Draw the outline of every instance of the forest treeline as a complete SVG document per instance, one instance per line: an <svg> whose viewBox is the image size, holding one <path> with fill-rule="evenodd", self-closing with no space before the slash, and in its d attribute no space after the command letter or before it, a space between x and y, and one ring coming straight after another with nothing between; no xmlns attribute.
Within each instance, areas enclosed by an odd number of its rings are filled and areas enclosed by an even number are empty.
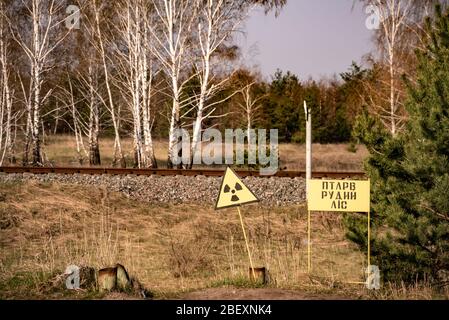
<svg viewBox="0 0 449 320"><path fill-rule="evenodd" d="M177 139L175 129L184 128L191 131L193 156L204 129L210 128L255 128L278 129L280 142L303 143L305 135L303 100L307 102L312 111L315 143L350 142L357 115L366 110L380 121L391 134L395 135L402 130L407 121L407 113L403 105L405 92L402 75L414 80L416 61L414 51L422 49L426 32L423 27L424 17L432 16L434 4L446 1L363 0L363 5L376 5L380 28L372 31L376 50L364 56L362 64L348 62L348 69L331 78L300 80L301 75L279 70L267 80L256 71L242 65L240 48L236 44L236 38L249 14L255 7L262 7L268 13L280 14L287 0L123 0L115 1L89 0L8 0L0 4L0 125L0 163L16 163L42 165L47 161L41 137L48 134L69 133L74 136L80 162L88 161L93 166L101 163L99 138L106 135L114 137L114 166L156 167L153 139L168 139L167 164L171 167ZM132 137L135 157L133 163L126 164L122 149L123 137Z"/></svg>

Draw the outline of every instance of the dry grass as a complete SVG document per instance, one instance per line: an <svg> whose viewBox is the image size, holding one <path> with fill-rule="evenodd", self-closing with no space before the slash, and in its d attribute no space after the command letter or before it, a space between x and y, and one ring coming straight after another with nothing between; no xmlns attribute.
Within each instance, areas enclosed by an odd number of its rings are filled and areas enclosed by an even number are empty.
<svg viewBox="0 0 449 320"><path fill-rule="evenodd" d="M349 151L349 144L329 144L325 145L319 144L313 144L312 149L312 155L313 171L359 171L363 169L363 160L369 155L367 150L363 145L356 146L356 152ZM290 170L305 170L305 145L293 144L281 144L279 147L279 151L281 159L280 167L286 167Z"/></svg>
<svg viewBox="0 0 449 320"><path fill-rule="evenodd" d="M50 277L63 271L69 264L86 265L100 268L121 263L159 298L175 297L181 293L203 288L232 285L247 286L247 282L241 280L246 278L249 265L238 216L233 208L216 213L213 208L194 205L158 205L132 201L119 194L109 193L104 189L88 188L55 184L38 184L34 181L23 184L0 184L0 245L2 252L0 259L0 298L62 298L67 292L49 294L42 291L42 283ZM271 209L250 205L241 210L245 216L250 246L256 266L266 266L269 270L272 281L270 287L288 289L297 289L324 294L335 294L358 298L409 298L409 289L389 287L372 296L361 285L345 284L349 281L363 281L364 255L344 239L340 215L328 213L313 215L313 271L311 275L307 275L306 212L302 206ZM416 289L411 297L434 298L432 291Z"/></svg>
<svg viewBox="0 0 449 320"><path fill-rule="evenodd" d="M317 171L333 171L342 170L357 171L362 169L362 163L368 154L365 146L357 146L357 150L355 153L348 151L348 144L333 144L327 145L313 144L313 169ZM79 164L75 140L73 136L65 135L58 135L56 136L46 136L43 148L46 158L52 164L58 166L78 166ZM279 148L280 158L280 167L289 170L305 170L305 146L296 144L280 144ZM114 141L112 138L104 137L100 139L100 153L103 166L110 166L112 163ZM167 159L167 150L168 144L166 140L155 140L155 152L156 158L160 167L164 167ZM132 138L124 138L122 142L123 151L128 164L131 165L133 160L132 142ZM17 148L17 154L20 158L21 147L20 144ZM85 164L89 164L86 159Z"/></svg>
<svg viewBox="0 0 449 320"><path fill-rule="evenodd" d="M447 287L437 293L430 283L416 283L411 285L401 284L395 284L387 283L385 287L382 291L377 294L373 294L373 297L379 299L402 300L421 300L444 299L449 299L449 290Z"/></svg>
<svg viewBox="0 0 449 320"><path fill-rule="evenodd" d="M57 166L79 166L79 157L76 150L76 142L74 136L65 135L47 136L43 149L47 160ZM111 166L113 161L114 145L114 138L104 137L99 140L102 166ZM155 153L158 163L164 163L167 158L168 141L156 140L155 143ZM123 138L122 143L123 153L128 164L131 164L134 158L132 138ZM88 159L85 159L85 165L88 165ZM86 149L88 146L87 142L85 142Z"/></svg>

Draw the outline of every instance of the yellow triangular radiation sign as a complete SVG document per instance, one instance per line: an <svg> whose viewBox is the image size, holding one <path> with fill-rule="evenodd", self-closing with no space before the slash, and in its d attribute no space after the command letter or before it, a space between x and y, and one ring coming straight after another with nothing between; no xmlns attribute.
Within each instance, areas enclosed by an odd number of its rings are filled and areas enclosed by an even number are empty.
<svg viewBox="0 0 449 320"><path fill-rule="evenodd" d="M236 206L249 203L258 202L259 200L252 192L248 187L243 184L243 183L234 171L229 167L228 167L223 178L220 190L216 203L215 210Z"/></svg>

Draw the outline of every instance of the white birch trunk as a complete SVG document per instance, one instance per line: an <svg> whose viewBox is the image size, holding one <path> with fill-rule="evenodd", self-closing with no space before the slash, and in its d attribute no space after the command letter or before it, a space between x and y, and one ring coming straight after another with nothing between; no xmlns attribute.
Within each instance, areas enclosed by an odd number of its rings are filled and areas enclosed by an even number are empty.
<svg viewBox="0 0 449 320"><path fill-rule="evenodd" d="M141 69L142 77L142 113L143 121L142 125L143 129L144 144L144 148L143 152L145 156L146 161L145 166L150 167L156 168L157 164L154 152L154 148L152 136L152 127L151 108L152 86L153 76L152 67L151 58L147 58L149 54L146 49L142 61ZM145 20L144 26L144 31L143 33L144 37L143 41L145 45L149 43L148 34L148 26Z"/></svg>
<svg viewBox="0 0 449 320"><path fill-rule="evenodd" d="M0 165L2 165L6 157L9 163L15 163L14 156L12 134L12 95L9 83L8 56L8 46L4 31L5 26L4 21L4 13L5 15L3 4L0 4L0 56L1 72L0 79L2 79L1 98L1 120L0 125L2 126L0 129L0 151L3 149L0 160ZM4 117L6 118L4 123Z"/></svg>
<svg viewBox="0 0 449 320"><path fill-rule="evenodd" d="M41 9L42 11L40 0L33 0L32 3L33 39L33 58L31 62L32 64L32 80L33 88L32 92L31 117L32 122L31 131L32 161L32 165L41 165L42 161L40 149L40 106L41 72L41 58L39 52L41 48L40 29Z"/></svg>
<svg viewBox="0 0 449 320"><path fill-rule="evenodd" d="M96 94L95 89L98 85L98 81L94 72L92 64L90 62L88 71L89 109L88 138L89 148L89 165L101 165L101 160L99 146L99 141L100 121L98 101Z"/></svg>
<svg viewBox="0 0 449 320"><path fill-rule="evenodd" d="M180 103L179 99L180 93L178 82L179 82L179 78L178 59L183 58L178 56L175 43L175 32L173 16L175 14L173 0L168 0L168 4L166 3L166 11L168 22L169 44L169 52L171 65L170 66L170 74L172 86L172 111L170 120L169 139L167 168L173 168L175 154L174 156L175 147L178 142L176 135L176 130L180 129Z"/></svg>

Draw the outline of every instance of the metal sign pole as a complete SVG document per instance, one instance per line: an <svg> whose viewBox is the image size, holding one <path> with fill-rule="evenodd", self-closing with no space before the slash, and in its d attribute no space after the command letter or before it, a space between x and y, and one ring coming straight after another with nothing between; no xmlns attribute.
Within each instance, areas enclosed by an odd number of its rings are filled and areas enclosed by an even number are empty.
<svg viewBox="0 0 449 320"><path fill-rule="evenodd" d="M312 178L312 119L310 110L308 109L306 101L304 99L304 109L306 120L306 193L307 207L309 200L309 183ZM311 271L311 213L308 207L308 238L307 242L308 246L308 273L312 272Z"/></svg>
<svg viewBox="0 0 449 320"><path fill-rule="evenodd" d="M308 273L312 272L311 271L311 217L310 210L308 210Z"/></svg>
<svg viewBox="0 0 449 320"><path fill-rule="evenodd" d="M254 280L255 282L256 280L256 279L254 267L250 251L248 240L247 238L245 229L242 215L240 210L240 206L237 206L238 211L242 228L243 233L246 246L251 267Z"/></svg>
<svg viewBox="0 0 449 320"><path fill-rule="evenodd" d="M371 234L370 225L370 210L368 210L368 234L367 238L368 238L367 248L368 254L367 252L368 268L371 265L370 260L370 238Z"/></svg>
<svg viewBox="0 0 449 320"><path fill-rule="evenodd" d="M308 196L309 188L309 181L312 177L312 120L311 113L307 106L306 101L304 101L304 109L306 120L306 193Z"/></svg>

